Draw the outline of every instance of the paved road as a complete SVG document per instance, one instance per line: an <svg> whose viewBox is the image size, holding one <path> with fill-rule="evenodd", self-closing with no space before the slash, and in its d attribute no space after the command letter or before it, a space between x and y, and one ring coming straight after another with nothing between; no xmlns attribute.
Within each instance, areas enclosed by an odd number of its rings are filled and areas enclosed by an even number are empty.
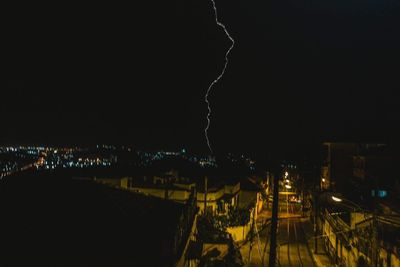
<svg viewBox="0 0 400 267"><path fill-rule="evenodd" d="M278 252L277 259L278 257L279 266L314 266L313 260L311 254L308 250L306 241L307 242L302 226L302 222L300 218L289 218L287 219L281 219L279 223L278 234Z"/></svg>
<svg viewBox="0 0 400 267"><path fill-rule="evenodd" d="M305 219L301 218L299 213L295 205L291 205L288 209L289 213L283 211L280 215L278 231L278 241L277 258L280 262L276 266L314 266L312 257L307 247L307 242L302 225ZM263 211L258 218L257 229L260 231L254 237L252 243L248 242L241 247L241 252L246 266L268 266L269 250L269 225L265 227L264 223L270 216L270 212L266 211Z"/></svg>

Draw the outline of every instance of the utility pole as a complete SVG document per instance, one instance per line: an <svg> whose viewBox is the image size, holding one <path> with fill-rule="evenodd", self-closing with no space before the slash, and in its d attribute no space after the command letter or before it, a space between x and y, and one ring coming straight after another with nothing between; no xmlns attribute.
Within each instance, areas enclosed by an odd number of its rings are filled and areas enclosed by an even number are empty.
<svg viewBox="0 0 400 267"><path fill-rule="evenodd" d="M252 222L250 232L250 245L248 259L248 264L250 264L251 260L251 253L253 245L254 231L254 217L253 215Z"/></svg>
<svg viewBox="0 0 400 267"><path fill-rule="evenodd" d="M319 213L318 204L319 192L314 192L314 204L313 202L314 210L314 217L313 215L314 223L314 249L316 255L318 252L318 211Z"/></svg>
<svg viewBox="0 0 400 267"><path fill-rule="evenodd" d="M377 230L378 224L377 226L377 221L376 217L375 210L373 212L372 231L372 236L373 234L372 241L372 251L373 265L374 267L378 267L379 257L378 249Z"/></svg>
<svg viewBox="0 0 400 267"><path fill-rule="evenodd" d="M277 168L277 172L275 173L273 187L273 199L272 208L271 229L271 235L270 248L269 263L269 267L275 267L276 261L276 254L277 232L278 214L278 210L279 190L279 186L280 170L279 172Z"/></svg>
<svg viewBox="0 0 400 267"><path fill-rule="evenodd" d="M322 192L320 179L318 176L318 179L314 188L314 201L313 206L314 218L314 250L316 255L318 252L318 232L319 228L318 227L319 207L319 202L321 195L321 190ZM330 151L329 153L329 163L330 161ZM330 150L330 145L329 148Z"/></svg>
<svg viewBox="0 0 400 267"><path fill-rule="evenodd" d="M304 177L302 174L302 182L301 197L301 201L302 217L306 216L305 215L304 210L304 189L305 191L304 182Z"/></svg>
<svg viewBox="0 0 400 267"><path fill-rule="evenodd" d="M377 211L377 201L374 197L373 204L372 223L372 247L371 245L372 253L372 262L374 267L378 267L379 259L379 254L378 235L378 230Z"/></svg>

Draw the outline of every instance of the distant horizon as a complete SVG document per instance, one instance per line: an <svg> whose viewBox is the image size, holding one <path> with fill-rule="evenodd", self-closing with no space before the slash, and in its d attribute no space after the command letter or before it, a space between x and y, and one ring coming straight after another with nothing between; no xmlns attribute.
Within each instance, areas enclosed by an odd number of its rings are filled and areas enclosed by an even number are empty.
<svg viewBox="0 0 400 267"><path fill-rule="evenodd" d="M262 150L239 150L237 149L215 150L213 154L208 151L192 149L188 146L172 147L165 147L135 146L127 144L114 144L110 143L88 144L54 144L49 143L45 144L31 143L26 142L22 143L10 143L6 144L1 142L0 147L16 147L20 146L29 147L69 148L97 149L97 146L114 146L118 149L132 149L132 152L136 151L153 152L180 152L184 149L185 153L204 156L213 156L217 157L225 156L232 153L234 156L245 155L256 160L267 161L284 161L286 160L299 162L305 160L320 161L323 150L323 142L318 145L310 146L306 146L307 150L295 149L296 148L288 149L281 149L281 150L274 148ZM369 144L384 144L390 147L398 147L398 144L383 142L344 142L334 142L332 143L346 143ZM332 142L328 140L324 142Z"/></svg>

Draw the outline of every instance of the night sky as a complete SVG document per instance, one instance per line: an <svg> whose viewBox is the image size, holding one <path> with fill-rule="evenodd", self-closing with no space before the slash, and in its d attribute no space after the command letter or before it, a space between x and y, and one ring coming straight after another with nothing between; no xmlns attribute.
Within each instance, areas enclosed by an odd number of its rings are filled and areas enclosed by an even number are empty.
<svg viewBox="0 0 400 267"><path fill-rule="evenodd" d="M4 59L0 111L2 124L0 135L0 143L77 144L114 143L146 148L171 148L183 146L202 151L207 149L203 131L206 124L207 107L203 98L208 86L223 68L225 52L230 44L229 40L215 24L211 2L206 0L136 1L126 6L118 4L67 4L20 6L8 7L2 34ZM236 41L225 76L213 89L209 97L212 107L210 138L215 151L229 151L302 150L326 140L349 141L392 141L399 136L400 110L398 103L400 48L400 6L396 0L340 0L300 1L286 0L220 1L216 0L220 18Z"/></svg>

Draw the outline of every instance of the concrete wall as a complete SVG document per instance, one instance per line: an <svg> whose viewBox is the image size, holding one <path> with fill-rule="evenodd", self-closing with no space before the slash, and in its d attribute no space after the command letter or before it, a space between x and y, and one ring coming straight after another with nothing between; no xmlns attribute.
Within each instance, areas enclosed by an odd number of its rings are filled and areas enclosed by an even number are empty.
<svg viewBox="0 0 400 267"><path fill-rule="evenodd" d="M191 232L188 239L182 254L179 260L178 261L177 260L176 267L194 267L198 266L199 262L198 260L190 259L188 257L188 251L190 248L190 241L194 241L196 240L197 228L197 216L196 214L192 227Z"/></svg>
<svg viewBox="0 0 400 267"><path fill-rule="evenodd" d="M367 218L371 217L370 215L368 216L361 212L351 212L350 217L351 215L350 219L351 225L351 229L354 229L356 224L366 220Z"/></svg>
<svg viewBox="0 0 400 267"><path fill-rule="evenodd" d="M348 250L346 247L347 244L341 242L347 242L341 240L338 236L334 227L330 224L328 220L325 220L323 226L323 233L326 237L327 247L331 256L335 257L337 255L339 262L343 263L343 265L351 267L356 267L359 257L363 257L367 262L371 263L370 255L364 255L357 247L351 246ZM379 250L379 262L380 262L379 266L400 267L400 258L394 251L393 253L389 252L382 247ZM364 214L358 213L353 213L351 218L352 220L352 224L354 224L353 221L356 222L360 221L365 220ZM353 244L352 240L349 240L348 243ZM350 229L344 229L344 231L350 231ZM390 259L390 266L388 263L388 259Z"/></svg>
<svg viewBox="0 0 400 267"><path fill-rule="evenodd" d="M400 255L391 254L391 267L400 267Z"/></svg>
<svg viewBox="0 0 400 267"><path fill-rule="evenodd" d="M191 193L185 190L168 190L167 193L168 197L167 198L172 200L179 201L185 201L189 199L190 194Z"/></svg>
<svg viewBox="0 0 400 267"><path fill-rule="evenodd" d="M350 267L357 267L357 255L355 251L350 249L349 250L342 246L341 249L341 253L338 255L341 255L342 261L345 265L345 266Z"/></svg>
<svg viewBox="0 0 400 267"><path fill-rule="evenodd" d="M166 194L167 192L167 199L168 199L180 202L184 202L188 200L190 196L190 192L184 189L180 190L174 189L175 190L169 189L166 193L165 188L161 188L143 187L133 186L129 190L140 192L149 195L161 198L166 198ZM215 213L218 209L218 201L224 196L225 192L224 187L221 187L219 191L211 192L207 193L207 206ZM200 209L200 213L204 212L204 193L197 193L197 205ZM224 202L225 209L225 214L228 210L228 206L233 203L233 206L236 206L236 202L233 200L237 195L232 198L232 200L228 202ZM224 213L219 213L220 215Z"/></svg>
<svg viewBox="0 0 400 267"><path fill-rule="evenodd" d="M156 188L147 188L135 187L131 187L132 192L133 191L136 191L153 196L161 198L165 198L165 193L164 189Z"/></svg>
<svg viewBox="0 0 400 267"><path fill-rule="evenodd" d="M126 189L128 188L128 177L123 177L125 178L96 178L95 180L98 182L104 183L109 185Z"/></svg>
<svg viewBox="0 0 400 267"><path fill-rule="evenodd" d="M207 201L215 201L221 198L224 194L224 188L221 188L220 190L213 192L208 192L207 195ZM201 192L197 192L197 200L200 201L204 201L205 197L205 194Z"/></svg>
<svg viewBox="0 0 400 267"><path fill-rule="evenodd" d="M166 198L166 193L167 195L167 199L173 200L176 201L183 202L189 199L190 194L191 193L185 190L169 190L167 191L163 188L153 188L131 187L131 190L136 191L153 196L161 198Z"/></svg>
<svg viewBox="0 0 400 267"><path fill-rule="evenodd" d="M240 185L239 183L233 186L227 185L218 189L219 190L207 192L207 207L211 207L209 208L214 212L218 211L218 203L225 194L231 194L235 195L230 199L228 200L224 200L224 204L225 212L220 212L217 214L221 215L226 214L228 210L229 205L231 205L235 208L238 204L238 198L240 190ZM200 212L204 212L204 201L205 196L204 192L197 192L197 204L200 210Z"/></svg>
<svg viewBox="0 0 400 267"><path fill-rule="evenodd" d="M121 188L127 189L128 187L128 182L129 178L127 177L123 177L125 178L121 178L120 185Z"/></svg>
<svg viewBox="0 0 400 267"><path fill-rule="evenodd" d="M243 226L229 227L227 228L227 232L232 235L232 237L235 242L239 242L245 240L247 236L251 229L251 222L249 222L249 223Z"/></svg>

